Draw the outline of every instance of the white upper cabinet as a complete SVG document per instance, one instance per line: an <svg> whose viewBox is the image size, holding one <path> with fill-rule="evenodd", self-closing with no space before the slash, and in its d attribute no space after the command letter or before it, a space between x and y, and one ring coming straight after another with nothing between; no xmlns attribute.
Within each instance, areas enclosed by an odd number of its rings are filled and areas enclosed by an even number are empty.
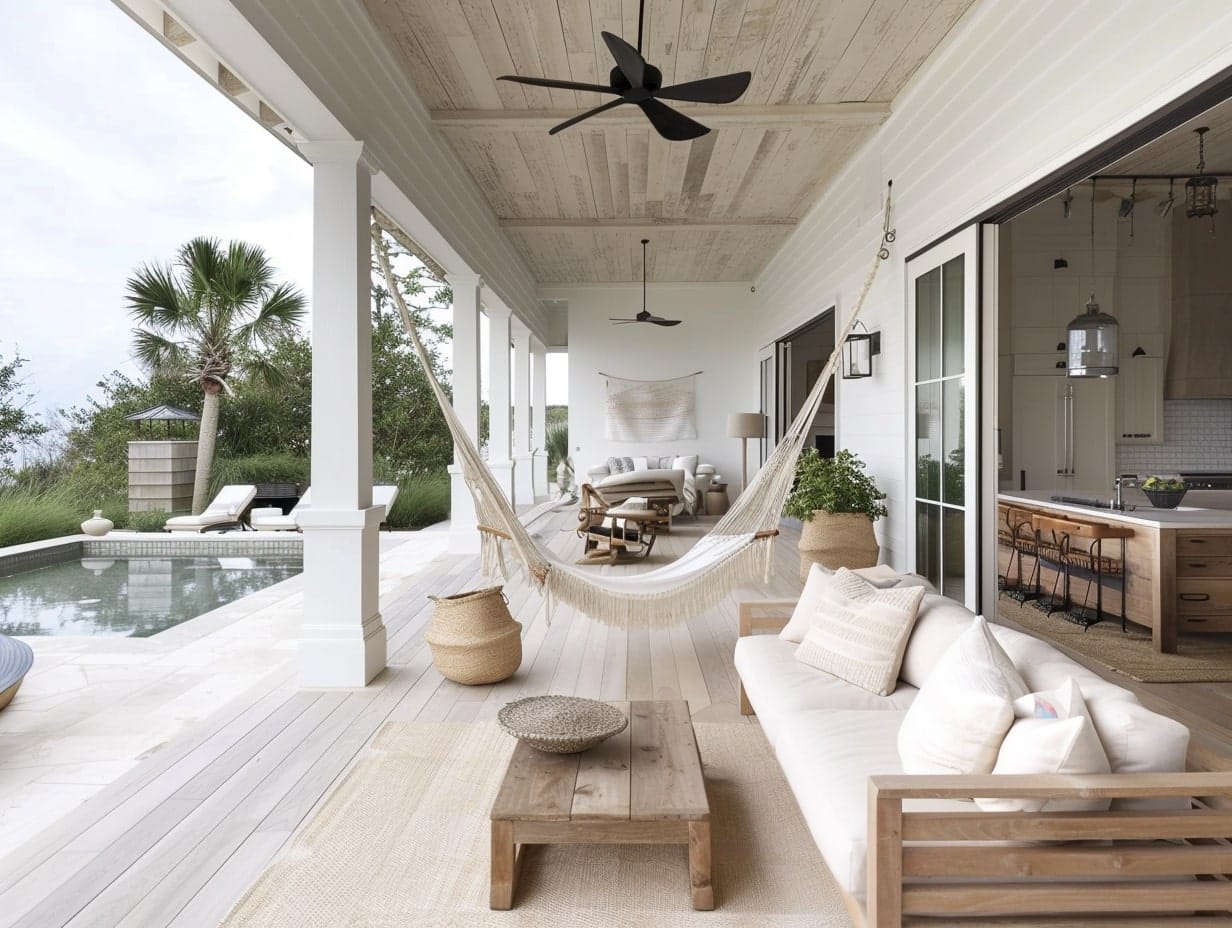
<svg viewBox="0 0 1232 928"><path fill-rule="evenodd" d="M1144 355L1136 356L1121 357L1117 385L1117 422L1116 441L1121 444L1163 444L1163 365L1161 357Z"/></svg>

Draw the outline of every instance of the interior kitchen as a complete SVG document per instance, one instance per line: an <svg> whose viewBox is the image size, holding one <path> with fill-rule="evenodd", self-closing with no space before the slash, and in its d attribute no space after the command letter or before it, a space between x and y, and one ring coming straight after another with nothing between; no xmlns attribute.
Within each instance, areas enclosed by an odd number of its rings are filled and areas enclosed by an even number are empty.
<svg viewBox="0 0 1232 928"><path fill-rule="evenodd" d="M1232 633L1232 201L1232 103L1224 102L1000 227L997 421L999 581L1005 597L1084 626L1107 621L1148 630L1155 652L1183 652L1192 634Z"/></svg>

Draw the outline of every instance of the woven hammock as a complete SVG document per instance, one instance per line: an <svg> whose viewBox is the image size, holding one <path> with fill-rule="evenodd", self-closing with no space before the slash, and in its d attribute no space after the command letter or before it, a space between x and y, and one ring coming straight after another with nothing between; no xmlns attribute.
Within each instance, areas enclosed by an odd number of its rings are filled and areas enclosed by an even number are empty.
<svg viewBox="0 0 1232 928"><path fill-rule="evenodd" d="M769 580L773 547L782 508L792 486L797 458L821 404L823 393L835 370L845 338L850 334L895 232L889 226L891 202L888 190L884 210L883 238L850 317L837 339L835 350L792 423L759 472L708 534L676 561L652 571L629 576L598 574L592 568L563 562L532 538L517 516L437 380L393 274L385 246L374 228L375 250L391 294L452 435L461 474L474 499L481 540L481 560L484 573L506 573L506 548L546 598L549 620L556 602L564 602L601 623L626 628L660 628L678 624L720 603L738 586Z"/></svg>

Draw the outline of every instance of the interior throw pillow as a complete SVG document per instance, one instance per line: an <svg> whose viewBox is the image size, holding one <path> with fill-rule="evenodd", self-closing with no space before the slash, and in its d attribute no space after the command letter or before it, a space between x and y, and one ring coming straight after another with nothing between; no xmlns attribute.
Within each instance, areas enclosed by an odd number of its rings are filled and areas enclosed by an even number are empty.
<svg viewBox="0 0 1232 928"><path fill-rule="evenodd" d="M912 703L899 730L898 747L903 770L909 774L985 774L993 771L1003 739L1014 721L1014 700L1028 694L1028 689L981 615L976 617L967 630L960 635L940 658Z"/></svg>
<svg viewBox="0 0 1232 928"><path fill-rule="evenodd" d="M868 691L885 696L895 689L904 652L924 591L917 587L903 590L876 590L858 600L836 601L823 600L804 639L795 652L797 659Z"/></svg>
<svg viewBox="0 0 1232 928"><path fill-rule="evenodd" d="M624 468L623 459L616 457L609 457L607 460L607 466L611 474L619 474L624 472Z"/></svg>
<svg viewBox="0 0 1232 928"><path fill-rule="evenodd" d="M629 473L634 472L635 468L632 457L628 456L625 456L620 459L622 466L622 473Z"/></svg>
<svg viewBox="0 0 1232 928"><path fill-rule="evenodd" d="M1108 758L1094 727L1077 682L1071 679L1054 690L1028 694L1014 702L1015 721L1003 741L993 770L994 774L1105 774L1111 772ZM1110 799L1052 799L1005 797L1001 798L975 798L976 805L984 811L1023 812L1056 811L1102 811L1109 807Z"/></svg>
<svg viewBox="0 0 1232 928"><path fill-rule="evenodd" d="M695 475L696 468L699 460L699 456L695 454L676 457L672 462L671 469L675 469L682 470L691 477Z"/></svg>
<svg viewBox="0 0 1232 928"><path fill-rule="evenodd" d="M849 570L841 567L838 572L832 572L820 564L815 563L811 566L807 581L790 619L779 635L782 639L799 644L803 641L821 607L822 601L839 601L860 600L874 593L877 589Z"/></svg>

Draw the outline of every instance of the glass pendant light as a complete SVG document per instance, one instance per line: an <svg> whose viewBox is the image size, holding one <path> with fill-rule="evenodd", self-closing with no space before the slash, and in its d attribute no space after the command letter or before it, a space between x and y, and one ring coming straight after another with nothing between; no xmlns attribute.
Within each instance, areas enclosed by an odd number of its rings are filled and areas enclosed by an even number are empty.
<svg viewBox="0 0 1232 928"><path fill-rule="evenodd" d="M1067 376L1074 378L1105 378L1118 373L1118 323L1114 317L1101 311L1093 292L1084 312L1067 325ZM1096 181L1093 177L1091 188L1090 224L1091 254L1090 272L1094 277L1095 265L1095 205Z"/></svg>

